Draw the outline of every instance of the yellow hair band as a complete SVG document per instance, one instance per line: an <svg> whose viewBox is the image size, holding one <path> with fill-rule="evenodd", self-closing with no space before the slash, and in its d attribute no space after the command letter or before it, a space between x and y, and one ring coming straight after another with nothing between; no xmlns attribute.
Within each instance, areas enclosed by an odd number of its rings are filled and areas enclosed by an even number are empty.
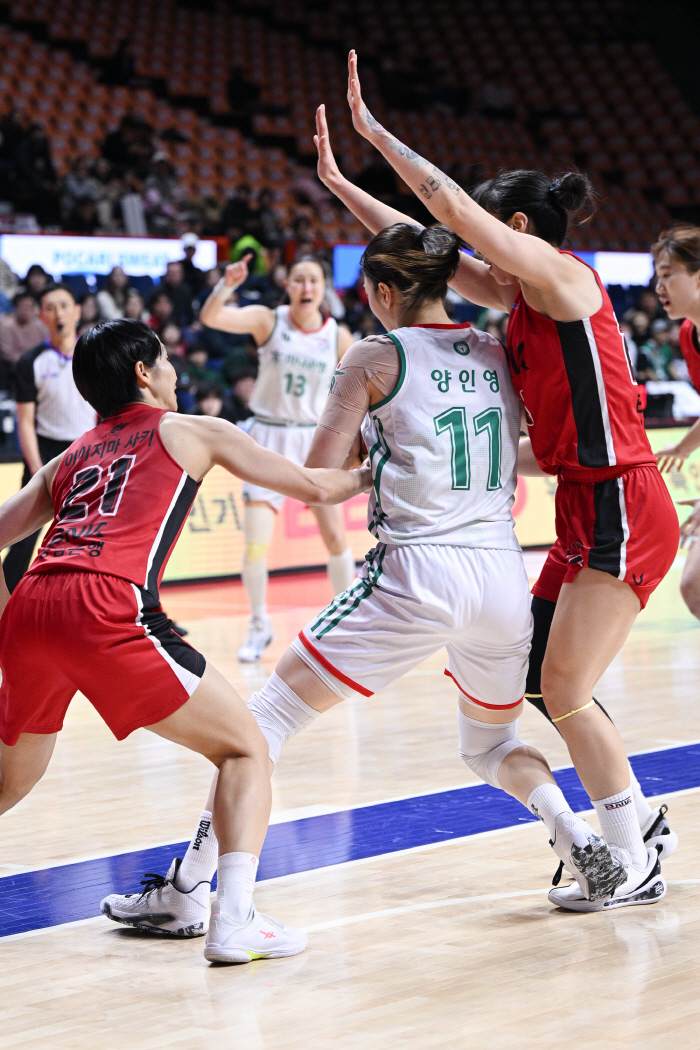
<svg viewBox="0 0 700 1050"><path fill-rule="evenodd" d="M571 711L561 716L556 717L551 719L552 723L556 723L573 715L580 712L585 710L590 707L594 705L595 701L593 698L591 701L579 708Z"/></svg>

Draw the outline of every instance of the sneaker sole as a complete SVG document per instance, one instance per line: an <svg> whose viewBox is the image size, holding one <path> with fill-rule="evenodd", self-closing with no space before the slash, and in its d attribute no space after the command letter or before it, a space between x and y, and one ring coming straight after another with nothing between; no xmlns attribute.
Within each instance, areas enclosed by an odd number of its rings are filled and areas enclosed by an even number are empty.
<svg viewBox="0 0 700 1050"><path fill-rule="evenodd" d="M587 899L562 901L557 899L554 891L550 891L548 897L550 902L563 910L581 912L597 912L614 910L622 907L646 905L655 903L665 896L667 889L665 879L660 875L655 875L647 884L623 898L613 898L603 901L592 901Z"/></svg>
<svg viewBox="0 0 700 1050"><path fill-rule="evenodd" d="M171 924L178 921L174 917L168 916L144 914L130 918L120 917L113 912L108 904L103 904L100 909L103 915L116 923L134 928L153 935L178 939L204 936L207 932L204 922L191 924L174 929L164 928L167 923Z"/></svg>
<svg viewBox="0 0 700 1050"><path fill-rule="evenodd" d="M267 953L257 953L240 948L230 949L214 945L206 945L204 949L204 956L207 961L228 964L245 964L256 960L265 959L285 958L297 955L304 951L306 944L301 948L286 950L278 950Z"/></svg>

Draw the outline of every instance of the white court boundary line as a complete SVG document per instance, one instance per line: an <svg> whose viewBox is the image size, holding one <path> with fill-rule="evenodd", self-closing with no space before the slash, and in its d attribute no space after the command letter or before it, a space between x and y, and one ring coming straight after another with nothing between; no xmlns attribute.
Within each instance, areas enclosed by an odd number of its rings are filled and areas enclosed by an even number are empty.
<svg viewBox="0 0 700 1050"><path fill-rule="evenodd" d="M325 806L321 804L284 811L271 815L270 826L306 818L360 810L376 806L476 787L483 782L476 780L449 787L377 800L353 806ZM47 863L35 866L0 865L0 880L21 874L99 860L178 845L176 841L168 840L163 842L134 847L122 850L115 850ZM685 741L680 741L660 747L655 747L628 752L628 757L632 757L700 745L700 739ZM444 843L436 843L421 847L410 848L406 853L417 849L430 848L451 842L477 838L486 834L497 834L521 825L513 825L506 828L448 840ZM668 798L698 792L700 787L672 792L665 792L657 796L650 795L646 798ZM574 769L572 763L551 767L553 772ZM578 813L594 812L591 807ZM13 868L3 874L2 867ZM529 826L532 822L528 821L522 826ZM342 866L355 862L343 862ZM276 882L276 878L264 882ZM396 851L397 855L405 851ZM363 858L362 861L374 858Z"/></svg>

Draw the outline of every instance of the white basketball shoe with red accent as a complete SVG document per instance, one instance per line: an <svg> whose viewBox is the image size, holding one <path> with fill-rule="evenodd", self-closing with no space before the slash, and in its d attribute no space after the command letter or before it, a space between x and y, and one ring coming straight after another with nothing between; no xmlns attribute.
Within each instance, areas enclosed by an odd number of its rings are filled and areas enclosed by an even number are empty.
<svg viewBox="0 0 700 1050"><path fill-rule="evenodd" d="M306 948L308 938L304 932L287 926L256 911L254 907L248 920L242 923L236 922L221 911L221 902L215 901L212 906L210 923L203 954L209 962L230 963L248 963L257 959L268 959L295 956Z"/></svg>

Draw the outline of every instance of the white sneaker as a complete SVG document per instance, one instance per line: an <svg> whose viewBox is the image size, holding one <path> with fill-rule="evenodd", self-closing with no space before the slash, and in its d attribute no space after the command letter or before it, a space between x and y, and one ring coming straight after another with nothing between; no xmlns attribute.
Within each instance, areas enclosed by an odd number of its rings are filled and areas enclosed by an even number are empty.
<svg viewBox="0 0 700 1050"><path fill-rule="evenodd" d="M666 883L660 871L659 855L656 848L647 850L647 866L641 871L632 867L629 856L625 851L613 846L611 852L617 861L624 866L626 879L605 899L588 899L576 884L565 887L553 887L548 894L550 902L564 909L582 912L589 912L609 910L627 906L655 903L666 894Z"/></svg>
<svg viewBox="0 0 700 1050"><path fill-rule="evenodd" d="M100 909L104 915L116 922L162 935L180 937L192 937L203 936L208 928L210 883L205 881L188 890L181 890L174 884L182 861L176 857L165 877L148 872L141 881L144 890L137 894L112 894L101 900Z"/></svg>
<svg viewBox="0 0 700 1050"><path fill-rule="evenodd" d="M553 881L554 886L558 884L564 865L571 872L576 880L576 888L587 900L594 901L609 897L626 878L625 870L619 859L614 858L605 840L596 834L586 821L570 813L563 813L556 817L554 840L549 842L561 863Z"/></svg>
<svg viewBox="0 0 700 1050"><path fill-rule="evenodd" d="M258 661L261 657L265 648L271 643L274 637L269 617L252 617L249 622L248 633L246 640L239 650L237 656L239 661L249 663Z"/></svg>
<svg viewBox="0 0 700 1050"><path fill-rule="evenodd" d="M244 923L236 922L221 912L221 904L215 900L212 905L210 924L203 955L209 962L234 963L247 963L254 960L287 957L297 955L305 949L308 938L304 932L287 926L256 911L254 907L250 918Z"/></svg>
<svg viewBox="0 0 700 1050"><path fill-rule="evenodd" d="M651 816L642 830L643 839L647 848L657 848L660 860L668 857L676 850L679 841L678 836L670 827L666 818L668 807L664 804L653 810Z"/></svg>

